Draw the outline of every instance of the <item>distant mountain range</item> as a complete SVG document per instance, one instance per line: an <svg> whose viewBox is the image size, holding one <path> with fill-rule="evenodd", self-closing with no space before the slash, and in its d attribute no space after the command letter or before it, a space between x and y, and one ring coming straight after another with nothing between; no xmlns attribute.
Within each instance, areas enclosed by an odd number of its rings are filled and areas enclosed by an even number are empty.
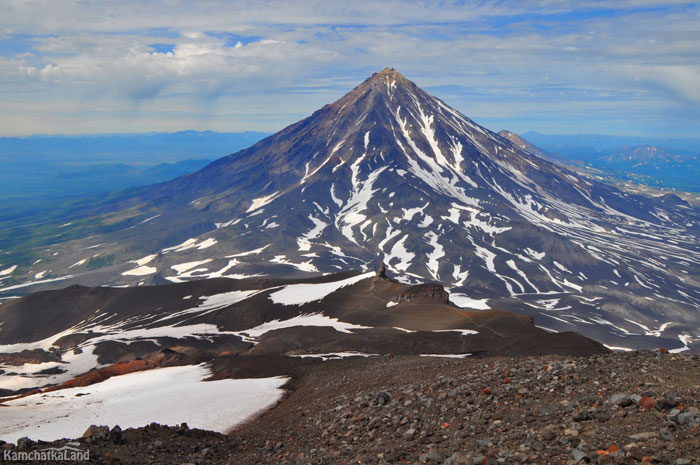
<svg viewBox="0 0 700 465"><path fill-rule="evenodd" d="M629 180L654 187L696 192L700 192L700 139L661 139L594 135L576 136L563 136L545 135L529 132L522 136L514 135L524 144L528 144L527 149L554 161L572 163L601 170L624 180Z"/></svg>
<svg viewBox="0 0 700 465"><path fill-rule="evenodd" d="M186 159L214 158L249 146L269 134L249 131L224 133L211 131L197 131L189 130L180 132L77 135L36 135L24 137L0 137L0 162L7 163L12 162L19 163L23 161L29 166L34 159L50 159L79 164L105 162L148 164L170 163Z"/></svg>
<svg viewBox="0 0 700 465"><path fill-rule="evenodd" d="M520 135L525 139L546 151L558 153L567 157L576 157L584 159L592 154L612 150L618 147L647 146L656 146L668 151L686 155L697 155L700 149L700 138L674 138L627 136L619 136L596 134L574 135L562 135L544 134L530 131Z"/></svg>
<svg viewBox="0 0 700 465"><path fill-rule="evenodd" d="M49 212L62 209L64 202L74 199L102 194L124 189L167 181L200 169L219 156L247 147L268 134L255 132L229 133L183 131L170 133L86 135L82 136L35 136L12 138L0 138L0 184L3 188L0 194L0 222L45 215Z"/></svg>
<svg viewBox="0 0 700 465"><path fill-rule="evenodd" d="M631 348L656 347L685 350L700 340L700 210L675 196L652 197L632 194L551 162L486 129L430 95L393 69L385 69L316 113L243 150L220 159L194 173L166 182L121 193L35 227L17 226L0 232L0 296L4 297L77 283L85 285L135 286L226 277L306 277L348 270L372 270L385 261L388 274L410 285L434 280L447 287L452 303L475 310L491 308L535 315L535 324L550 331L576 331L612 346Z"/></svg>

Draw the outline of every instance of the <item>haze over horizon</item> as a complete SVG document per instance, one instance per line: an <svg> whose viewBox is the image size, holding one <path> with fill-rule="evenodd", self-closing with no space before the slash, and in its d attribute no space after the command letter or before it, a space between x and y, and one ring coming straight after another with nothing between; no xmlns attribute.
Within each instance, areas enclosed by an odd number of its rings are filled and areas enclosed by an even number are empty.
<svg viewBox="0 0 700 465"><path fill-rule="evenodd" d="M121 133L182 130L251 131L274 132L342 96L359 81L390 65L425 89L492 130L534 131L552 134L602 134L683 137L700 137L700 4L686 1L627 0L611 4L597 1L552 3L548 1L446 2L439 5L390 1L379 4L361 1L351 5L335 2L199 2L195 5L161 2L21 2L4 0L0 29L0 135Z"/></svg>

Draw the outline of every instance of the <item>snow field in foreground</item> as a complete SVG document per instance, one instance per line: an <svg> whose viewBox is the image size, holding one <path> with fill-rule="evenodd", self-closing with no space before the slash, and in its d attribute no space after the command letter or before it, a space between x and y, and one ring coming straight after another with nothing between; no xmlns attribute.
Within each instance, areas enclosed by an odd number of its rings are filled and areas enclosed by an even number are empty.
<svg viewBox="0 0 700 465"><path fill-rule="evenodd" d="M6 407L0 408L0 439L9 442L15 442L22 436L50 441L63 438L79 438L91 424L113 426L118 425L122 428L145 426L153 422L170 425L178 425L185 422L191 427L225 432L260 412L273 406L282 398L284 391L281 387L289 380L284 377L253 379L229 379L206 382L202 381L211 375L210 370L204 365L162 368L113 377L103 382L89 386L61 390L43 394L38 394L6 402Z"/></svg>

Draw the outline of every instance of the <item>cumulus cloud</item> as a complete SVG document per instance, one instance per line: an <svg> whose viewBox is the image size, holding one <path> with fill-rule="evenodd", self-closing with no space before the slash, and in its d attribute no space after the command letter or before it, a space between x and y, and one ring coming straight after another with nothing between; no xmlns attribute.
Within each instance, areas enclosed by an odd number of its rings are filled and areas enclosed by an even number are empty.
<svg viewBox="0 0 700 465"><path fill-rule="evenodd" d="M27 102L64 100L84 110L64 115L97 124L92 108L98 103L112 112L100 130L109 131L115 115L142 124L144 130L163 127L180 113L187 125L200 118L200 125L219 124L218 129L226 128L226 119L251 125L228 128L273 130L341 95L351 86L384 66L391 65L471 116L503 115L503 125L508 125L507 113L512 109L514 122L525 120L528 106L544 115L549 108L551 122L560 120L563 107L573 120L590 125L581 131L595 131L590 104L600 111L619 112L645 101L651 113L674 102L685 110L699 103L700 44L694 39L700 31L697 5L684 1L625 0L612 4L595 0L564 2L558 0L450 1L445 2L289 0L223 2L204 0L183 7L179 2L126 0L119 2L94 1L6 0L0 27L0 69L0 100L22 94ZM0 110L0 124L14 124L11 113ZM230 114L233 105L252 117ZM51 132L50 128L26 128L25 132Z"/></svg>
<svg viewBox="0 0 700 465"><path fill-rule="evenodd" d="M26 77L40 79L49 83L73 87L88 93L111 93L136 99L141 99L176 93L187 93L204 98L212 98L229 89L245 84L250 91L263 90L267 86L278 87L291 79L305 66L313 66L333 58L334 53L292 42L269 40L260 40L243 45L240 41L231 47L223 41L200 32L186 31L178 38L171 52L159 53L146 43L154 40L150 37L118 37L107 45L93 34L78 37L39 40L38 50L54 52L44 65L22 67ZM283 75L278 72L281 66L286 71ZM81 47L80 43L93 44ZM78 48L80 53L70 53Z"/></svg>

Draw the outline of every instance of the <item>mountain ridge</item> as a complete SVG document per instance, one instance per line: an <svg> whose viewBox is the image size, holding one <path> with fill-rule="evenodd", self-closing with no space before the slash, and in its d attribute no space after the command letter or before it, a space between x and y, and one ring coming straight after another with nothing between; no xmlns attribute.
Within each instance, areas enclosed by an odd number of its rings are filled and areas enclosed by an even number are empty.
<svg viewBox="0 0 700 465"><path fill-rule="evenodd" d="M528 132L548 150L543 150L521 137L509 131L501 131L502 135L510 138L517 144L542 157L564 165L572 166L574 170L592 169L612 183L617 184L621 181L631 181L654 188L668 189L691 193L700 191L700 185L697 181L700 174L698 151L700 144L694 139L683 140L603 136L596 135L580 136L549 136Z"/></svg>
<svg viewBox="0 0 700 465"><path fill-rule="evenodd" d="M145 365L137 365L138 370L151 369L168 362L183 365L215 360L229 370L256 357L285 359L284 365L292 364L297 356L312 357L319 353L416 355L427 353L465 357L489 354L594 354L608 352L601 344L576 334L552 334L535 327L531 319L504 311L470 311L461 309L450 302L448 293L438 284L410 286L376 273L346 272L307 279L280 279L262 278L232 279L216 278L148 287L116 288L73 285L63 289L38 292L0 305L0 396L33 393L48 386L50 390L66 387L77 382L90 384L104 380L99 371L119 369L119 363L146 360ZM270 375L280 375L279 363L261 366ZM45 370L34 370L32 365L41 364Z"/></svg>
<svg viewBox="0 0 700 465"><path fill-rule="evenodd" d="M700 301L698 285L700 211L693 207L630 194L539 158L473 121L427 93L389 67L372 76L338 100L250 147L218 160L195 173L139 191L117 207L108 206L66 232L97 236L47 247L38 266L20 269L6 283L22 284L19 275L32 276L48 270L70 270L71 277L61 281L133 286L213 277L304 276L353 269L368 270L385 261L389 272L409 282L440 281L469 306L498 308L536 315L540 326L559 331L573 329L616 346L648 347L662 344L681 350L699 338L696 306ZM112 255L113 264L85 269L90 260ZM0 286L0 295L15 290Z"/></svg>

